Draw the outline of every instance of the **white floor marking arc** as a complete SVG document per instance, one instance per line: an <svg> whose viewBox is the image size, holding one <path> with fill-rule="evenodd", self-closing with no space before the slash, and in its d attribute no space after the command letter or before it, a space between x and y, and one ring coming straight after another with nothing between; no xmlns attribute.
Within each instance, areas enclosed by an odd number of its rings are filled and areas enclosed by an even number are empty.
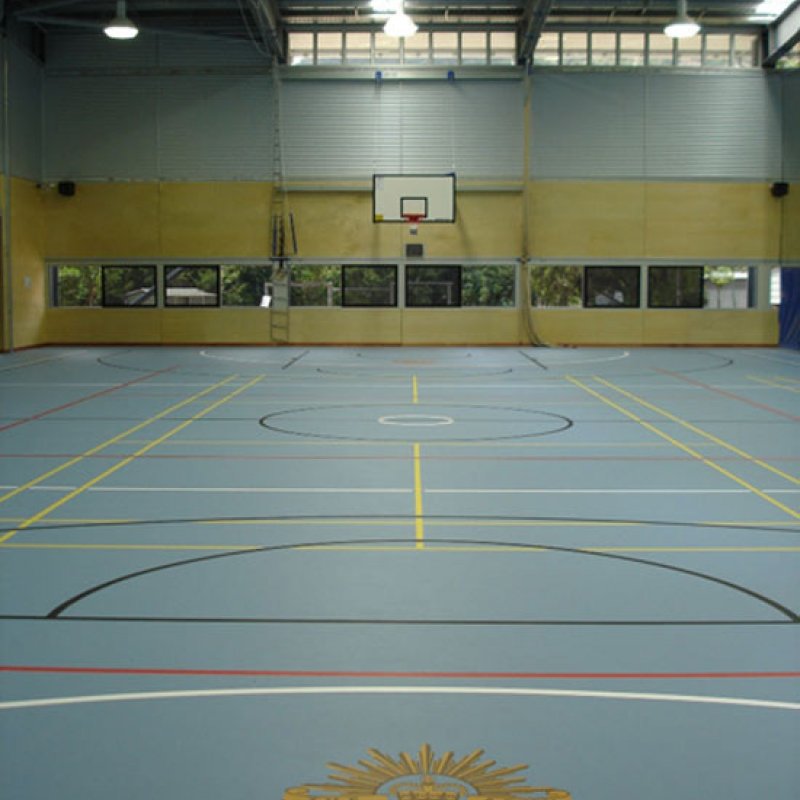
<svg viewBox="0 0 800 800"><path fill-rule="evenodd" d="M800 711L800 703L749 698L716 696L581 690L460 686L301 686L297 687L275 687L135 692L91 695L52 697L0 702L0 711L89 704L225 697L287 696L294 695L433 695L519 697L545 697L664 702L717 705Z"/></svg>

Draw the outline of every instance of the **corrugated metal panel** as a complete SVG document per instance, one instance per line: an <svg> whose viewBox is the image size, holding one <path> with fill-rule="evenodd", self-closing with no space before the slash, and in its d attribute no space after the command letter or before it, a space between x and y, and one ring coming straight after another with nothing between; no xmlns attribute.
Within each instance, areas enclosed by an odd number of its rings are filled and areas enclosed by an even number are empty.
<svg viewBox="0 0 800 800"><path fill-rule="evenodd" d="M193 76L160 79L158 101L158 152L159 174L163 179L212 180L270 180L272 173L272 94L268 77L255 76L247 77Z"/></svg>
<svg viewBox="0 0 800 800"><path fill-rule="evenodd" d="M41 160L42 140L41 133L42 69L39 63L11 44L9 51L9 102L11 171L14 175L32 180L41 180Z"/></svg>
<svg viewBox="0 0 800 800"><path fill-rule="evenodd" d="M127 69L146 69L159 67L191 69L221 67L228 69L239 66L260 66L267 70L269 62L252 43L225 39L194 39L142 33L131 41L113 41L95 32L88 34L48 35L47 69L56 72L66 70L100 70L117 71Z"/></svg>
<svg viewBox="0 0 800 800"><path fill-rule="evenodd" d="M47 71L98 69L111 70L144 68L155 65L157 54L157 37L141 35L131 41L113 41L97 32L76 35L74 32L66 35L47 35ZM110 12L113 12L113 4L109 4Z"/></svg>
<svg viewBox="0 0 800 800"><path fill-rule="evenodd" d="M270 60L257 50L252 42L240 42L229 39L191 39L175 37L158 36L158 66L196 69L200 66L208 67L221 66L228 68L239 66L262 66L266 72Z"/></svg>
<svg viewBox="0 0 800 800"><path fill-rule="evenodd" d="M646 117L646 175L653 178L726 179L770 180L780 175L780 105L779 84L762 73L732 73L711 75L651 74L647 76Z"/></svg>
<svg viewBox="0 0 800 800"><path fill-rule="evenodd" d="M779 75L782 86L783 136L783 169L782 180L795 182L800 181L800 73L787 73Z"/></svg>
<svg viewBox="0 0 800 800"><path fill-rule="evenodd" d="M447 172L454 169L462 177L519 177L522 169L522 99L519 82L454 83L350 83L344 82L286 82L283 88L284 135L287 172L292 178L367 177L375 172Z"/></svg>
<svg viewBox="0 0 800 800"><path fill-rule="evenodd" d="M44 179L49 180L86 180L110 178L121 179L153 179L156 175L156 111L157 83L155 78L55 77L45 79Z"/></svg>
<svg viewBox="0 0 800 800"><path fill-rule="evenodd" d="M532 132L531 175L540 178L635 178L644 175L644 76L640 74L594 74L582 73L535 73L532 88Z"/></svg>

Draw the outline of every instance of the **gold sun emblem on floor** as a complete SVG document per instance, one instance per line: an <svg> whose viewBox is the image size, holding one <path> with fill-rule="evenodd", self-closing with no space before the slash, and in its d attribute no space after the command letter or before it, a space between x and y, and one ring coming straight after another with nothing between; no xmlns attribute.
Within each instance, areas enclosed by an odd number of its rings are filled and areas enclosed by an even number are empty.
<svg viewBox="0 0 800 800"><path fill-rule="evenodd" d="M571 795L566 791L549 787L537 787L525 785L525 779L517 774L527 769L527 765L497 767L495 760L482 760L485 752L480 749L458 759L450 751L437 758L429 744L423 744L416 758L405 752L394 758L373 748L368 749L369 759L360 759L357 766L349 766L332 763L327 766L335 772L328 776L330 783L312 784L287 789L283 800L571 800Z"/></svg>

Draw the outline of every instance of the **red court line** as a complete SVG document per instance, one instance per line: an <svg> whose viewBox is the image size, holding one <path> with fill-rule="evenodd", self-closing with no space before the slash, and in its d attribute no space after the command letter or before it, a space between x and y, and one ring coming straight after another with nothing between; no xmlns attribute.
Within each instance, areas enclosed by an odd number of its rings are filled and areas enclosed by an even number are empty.
<svg viewBox="0 0 800 800"><path fill-rule="evenodd" d="M697 386L716 393L747 404L751 406L783 417L795 421L800 421L800 417L791 414L782 410L747 398L736 394L671 371L657 368L655 371Z"/></svg>
<svg viewBox="0 0 800 800"><path fill-rule="evenodd" d="M85 402L111 393L118 390L138 383L167 372L173 371L175 366L152 372L127 382L116 385L44 411L26 418L21 419L5 425L0 426L0 432L37 420L49 415L75 406Z"/></svg>
<svg viewBox="0 0 800 800"><path fill-rule="evenodd" d="M302 678L335 678L460 679L487 679L519 680L542 679L573 680L591 679L610 680L693 679L767 679L800 678L800 671L788 672L745 671L733 672L500 672L436 671L372 671L350 670L286 670L131 668L85 667L18 665L0 665L0 672L19 673L97 675L212 677L279 677Z"/></svg>

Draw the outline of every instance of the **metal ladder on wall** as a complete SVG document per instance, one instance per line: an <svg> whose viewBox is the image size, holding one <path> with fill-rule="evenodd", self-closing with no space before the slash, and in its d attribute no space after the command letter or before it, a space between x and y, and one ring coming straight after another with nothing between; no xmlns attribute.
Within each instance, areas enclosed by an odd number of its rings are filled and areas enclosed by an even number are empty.
<svg viewBox="0 0 800 800"><path fill-rule="evenodd" d="M272 343L287 344L290 340L290 288L291 270L290 257L297 253L297 241L293 216L289 208L288 197L284 171L281 126L281 85L277 59L272 64L273 86L273 173L271 208L271 255L273 264L272 275L272 295L270 319L270 335Z"/></svg>

